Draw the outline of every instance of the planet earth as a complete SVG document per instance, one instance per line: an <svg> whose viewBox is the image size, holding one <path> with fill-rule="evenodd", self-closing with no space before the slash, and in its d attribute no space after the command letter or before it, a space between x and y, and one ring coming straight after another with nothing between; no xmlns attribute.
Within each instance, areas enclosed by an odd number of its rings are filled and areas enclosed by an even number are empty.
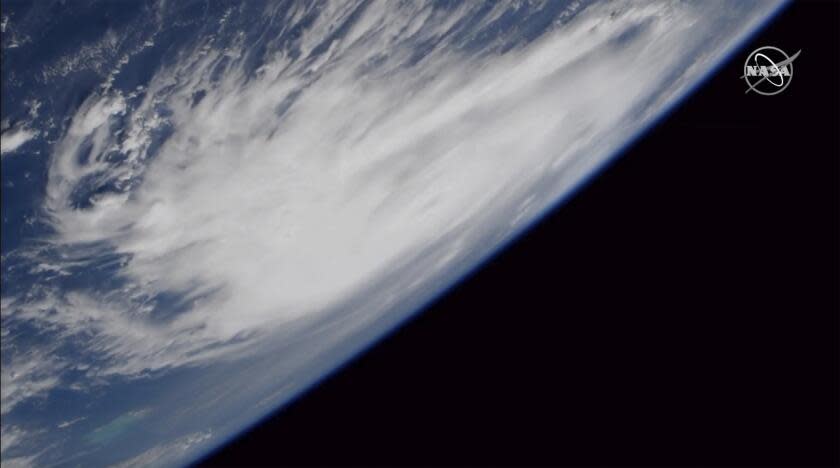
<svg viewBox="0 0 840 468"><path fill-rule="evenodd" d="M270 415L414 315L542 217L690 94L784 5L778 0L659 0L374 1L8 1L2 6L2 466L180 466L192 463Z"/></svg>

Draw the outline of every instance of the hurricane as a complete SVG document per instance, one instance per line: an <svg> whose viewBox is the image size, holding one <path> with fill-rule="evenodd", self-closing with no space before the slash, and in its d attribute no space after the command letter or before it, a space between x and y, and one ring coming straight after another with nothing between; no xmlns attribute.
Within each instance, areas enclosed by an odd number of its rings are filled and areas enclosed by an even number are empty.
<svg viewBox="0 0 840 468"><path fill-rule="evenodd" d="M3 466L180 466L191 463L284 405L415 314L561 202L690 93L782 5L775 1L352 1L159 1L3 2L2 17L2 457Z"/></svg>

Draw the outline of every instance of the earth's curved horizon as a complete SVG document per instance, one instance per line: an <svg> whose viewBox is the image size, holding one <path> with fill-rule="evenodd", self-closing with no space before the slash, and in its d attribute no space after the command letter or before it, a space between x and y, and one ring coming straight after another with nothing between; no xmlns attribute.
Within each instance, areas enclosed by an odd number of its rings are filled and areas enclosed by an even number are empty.
<svg viewBox="0 0 840 468"><path fill-rule="evenodd" d="M621 1L597 0L509 2L170 2L149 0L141 2L4 2L2 12L2 331L2 466L181 466L192 463L280 408L432 301L541 217L683 99L779 10L784 1Z"/></svg>

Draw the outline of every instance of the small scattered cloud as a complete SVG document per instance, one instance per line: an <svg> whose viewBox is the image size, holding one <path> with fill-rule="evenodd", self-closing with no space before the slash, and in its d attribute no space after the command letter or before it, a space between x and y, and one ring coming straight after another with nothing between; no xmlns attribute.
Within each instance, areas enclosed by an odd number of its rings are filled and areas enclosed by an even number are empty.
<svg viewBox="0 0 840 468"><path fill-rule="evenodd" d="M63 421L56 425L56 427L60 429L64 429L73 425L86 419L86 417L78 417L80 418L76 418L69 420Z"/></svg>
<svg viewBox="0 0 840 468"><path fill-rule="evenodd" d="M38 131L29 129L25 127L21 126L4 130L0 136L0 155L5 156L14 152L26 143L39 135Z"/></svg>

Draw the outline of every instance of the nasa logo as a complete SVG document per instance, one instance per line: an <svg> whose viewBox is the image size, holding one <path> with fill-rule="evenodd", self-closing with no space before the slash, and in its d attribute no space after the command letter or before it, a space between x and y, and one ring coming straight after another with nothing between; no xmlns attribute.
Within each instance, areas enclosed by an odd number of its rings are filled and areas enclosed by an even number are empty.
<svg viewBox="0 0 840 468"><path fill-rule="evenodd" d="M746 81L748 88L745 93L752 91L762 95L775 95L786 89L793 77L793 62L800 54L801 50L789 57L785 52L778 48L769 46L765 46L754 50L745 61L743 74L740 78Z"/></svg>

